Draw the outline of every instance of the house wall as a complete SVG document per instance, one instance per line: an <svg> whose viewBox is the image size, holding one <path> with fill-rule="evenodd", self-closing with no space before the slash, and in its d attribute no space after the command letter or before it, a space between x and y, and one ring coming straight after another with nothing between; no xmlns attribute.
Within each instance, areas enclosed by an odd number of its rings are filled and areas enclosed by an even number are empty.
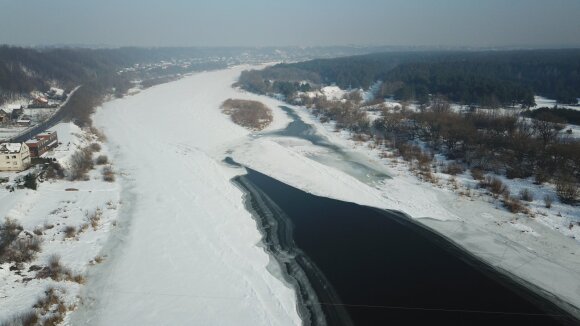
<svg viewBox="0 0 580 326"><path fill-rule="evenodd" d="M49 134L41 134L36 136L36 142L34 145L30 145L30 153L31 157L38 157L42 155L46 152L53 148L55 148L58 144L57 132L53 132Z"/></svg>
<svg viewBox="0 0 580 326"><path fill-rule="evenodd" d="M24 143L21 147L20 153L6 153L4 152L0 153L0 171L22 171L28 168L31 164L31 159L29 149Z"/></svg>

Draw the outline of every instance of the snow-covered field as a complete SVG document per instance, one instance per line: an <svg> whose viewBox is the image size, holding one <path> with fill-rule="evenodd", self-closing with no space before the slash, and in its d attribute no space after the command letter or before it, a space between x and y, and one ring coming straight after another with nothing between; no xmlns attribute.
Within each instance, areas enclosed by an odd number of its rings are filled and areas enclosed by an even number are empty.
<svg viewBox="0 0 580 326"><path fill-rule="evenodd" d="M40 183L36 191L28 189L16 189L13 193L4 187L0 188L0 216L12 219L22 225L24 232L35 233L41 240L41 252L30 263L24 263L20 271L10 270L15 265L8 263L0 264L0 322L19 314L32 311L32 306L42 297L47 288L52 287L64 290L63 299L69 309L79 304L78 296L81 284L73 281L54 281L50 279L38 279L35 266L45 267L52 255L60 256L60 264L74 275L85 275L95 262L94 259L100 255L100 251L114 225L119 205L119 184L102 181L100 167L89 173L89 180L74 182L62 180L50 180ZM46 154L57 159L62 165L67 166L69 157L74 151L95 141L92 137L71 123L62 123L55 126L62 141L66 141L70 145L60 147ZM64 234L67 227L75 228L75 234L69 237ZM89 218L98 212L98 220L92 226ZM18 175L12 173L1 174L12 179ZM103 144L99 154L106 154L107 147ZM21 175L29 172L25 170Z"/></svg>

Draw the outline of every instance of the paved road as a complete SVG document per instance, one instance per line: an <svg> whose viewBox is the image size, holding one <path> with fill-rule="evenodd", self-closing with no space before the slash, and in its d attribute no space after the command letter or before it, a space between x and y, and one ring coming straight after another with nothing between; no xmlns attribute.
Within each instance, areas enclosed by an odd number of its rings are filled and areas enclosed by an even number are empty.
<svg viewBox="0 0 580 326"><path fill-rule="evenodd" d="M43 132L59 123L67 114L70 109L66 105L70 99L74 94L81 86L78 86L70 93L66 101L63 103L58 111L46 121L35 126L27 130L23 133L7 140L7 142L14 142L19 143L24 142L30 139L39 133Z"/></svg>

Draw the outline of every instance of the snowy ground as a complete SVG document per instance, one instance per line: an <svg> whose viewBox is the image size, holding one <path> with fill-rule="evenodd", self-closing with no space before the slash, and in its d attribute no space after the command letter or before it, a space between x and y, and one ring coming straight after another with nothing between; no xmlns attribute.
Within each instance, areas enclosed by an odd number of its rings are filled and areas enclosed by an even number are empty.
<svg viewBox="0 0 580 326"><path fill-rule="evenodd" d="M35 279L36 272L29 269L33 266L46 266L51 255L58 255L63 266L70 269L75 275L84 275L93 264L107 238L116 218L119 204L119 189L117 184L101 181L100 167L90 172L90 180L74 182L59 180L46 181L39 184L38 190L20 189L11 192L4 188L0 188L0 216L13 219L22 225L26 232L41 231L41 251L33 261L25 264L20 272L10 270L11 264L7 263L0 265L0 322L20 313L32 311L32 307L43 294L46 289L50 286L65 290L64 300L71 308L79 303L78 296L81 284L70 281L53 281L49 279ZM53 152L48 152L47 156L56 157L60 163L66 166L69 156L79 148L95 141L92 137L79 129L71 123L62 123L55 126L61 140L69 140L70 146L60 147ZM100 219L94 227L90 225L89 217L98 210L101 212ZM65 238L64 231L65 227L73 227L77 230L76 235L70 238ZM19 174L3 173L3 175L14 179ZM99 155L107 153L104 143ZM77 191L66 191L73 188Z"/></svg>
<svg viewBox="0 0 580 326"><path fill-rule="evenodd" d="M570 105L560 104L555 100L550 99L540 96L535 96L534 98L536 105L531 109L538 109L536 108L546 107L551 108L555 106L559 108L565 108L577 110L580 110L580 105Z"/></svg>
<svg viewBox="0 0 580 326"><path fill-rule="evenodd" d="M226 144L246 137L250 132L232 123L219 109L221 103L228 98L257 98L253 95L236 92L230 87L243 68L239 68L196 74L178 81L153 87L135 95L107 103L96 113L95 122L106 134L122 176L122 201L129 206L121 213L119 224L123 232L116 233L111 241L117 242L119 246L111 246L110 258L91 273L84 295L86 303L73 318L74 324L107 325L166 325L187 324L210 325L299 325L294 291L275 276L276 267L259 243L261 238L255 222L245 209L241 191L229 181L240 171L221 162L225 153L215 150ZM273 128L284 126L289 120L276 109Z"/></svg>

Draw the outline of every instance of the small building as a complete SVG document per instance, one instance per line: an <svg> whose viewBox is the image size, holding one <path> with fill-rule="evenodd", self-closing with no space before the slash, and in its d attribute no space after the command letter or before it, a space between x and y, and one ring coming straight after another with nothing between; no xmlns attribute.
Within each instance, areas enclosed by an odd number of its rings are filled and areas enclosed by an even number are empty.
<svg viewBox="0 0 580 326"><path fill-rule="evenodd" d="M12 121L16 121L20 119L20 117L24 114L24 110L22 106L21 108L16 108L12 110L11 115L11 119Z"/></svg>
<svg viewBox="0 0 580 326"><path fill-rule="evenodd" d="M26 127L31 126L32 123L30 118L25 116L22 117L16 121L16 125L23 127Z"/></svg>
<svg viewBox="0 0 580 326"><path fill-rule="evenodd" d="M28 108L44 108L48 107L48 99L43 97L37 97L33 99L32 103L28 105Z"/></svg>
<svg viewBox="0 0 580 326"><path fill-rule="evenodd" d="M29 149L27 145L23 143L0 143L0 171L16 171L14 172L22 171L28 168L31 164L31 159Z"/></svg>
<svg viewBox="0 0 580 326"><path fill-rule="evenodd" d="M0 109L0 124L2 124L10 122L11 118L11 114L7 112L2 109Z"/></svg>
<svg viewBox="0 0 580 326"><path fill-rule="evenodd" d="M30 148L30 157L39 157L51 149L58 146L58 137L56 131L46 131L48 132L41 133L37 135L32 139L26 141L26 145Z"/></svg>

